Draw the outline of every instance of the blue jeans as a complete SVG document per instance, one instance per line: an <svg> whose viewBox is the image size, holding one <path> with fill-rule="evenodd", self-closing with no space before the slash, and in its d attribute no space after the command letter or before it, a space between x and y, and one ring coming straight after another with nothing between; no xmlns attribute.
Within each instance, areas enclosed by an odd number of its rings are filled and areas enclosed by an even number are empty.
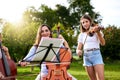
<svg viewBox="0 0 120 80"><path fill-rule="evenodd" d="M103 61L102 56L100 50L95 50L91 51L84 51L83 58L83 66L94 66L98 64L104 64Z"/></svg>

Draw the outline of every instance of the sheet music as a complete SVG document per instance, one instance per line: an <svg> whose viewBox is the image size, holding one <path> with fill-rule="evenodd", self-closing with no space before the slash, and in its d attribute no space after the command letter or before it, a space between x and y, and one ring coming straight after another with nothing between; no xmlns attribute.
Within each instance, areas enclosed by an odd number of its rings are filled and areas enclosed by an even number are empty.
<svg viewBox="0 0 120 80"><path fill-rule="evenodd" d="M39 47L37 48L35 56L34 56L32 61L41 61L43 59L44 55L46 54L47 48L50 44L53 44L52 49L55 51L56 55L58 52L61 46L63 45L63 39L58 39L58 38L48 38L48 37L42 37L40 44L39 44ZM51 61L52 58L55 56L54 52L51 49L47 57L46 57L46 59L45 59L46 61ZM57 47L57 48L56 48ZM46 49L45 48L46 48ZM45 49L45 50L44 50Z"/></svg>

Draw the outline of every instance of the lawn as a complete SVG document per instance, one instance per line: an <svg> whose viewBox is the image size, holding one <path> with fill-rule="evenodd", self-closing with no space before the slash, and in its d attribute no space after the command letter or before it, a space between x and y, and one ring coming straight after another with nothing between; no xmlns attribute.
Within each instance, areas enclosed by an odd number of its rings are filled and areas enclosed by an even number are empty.
<svg viewBox="0 0 120 80"><path fill-rule="evenodd" d="M105 80L120 80L120 61L115 61L113 62L105 62ZM86 72L85 71L84 67L82 65L82 59L76 59L78 60L73 60L73 61L70 66L70 69L68 71L69 73L73 75L73 76L79 80L88 80L88 77ZM31 71L31 67L18 67L17 72L18 70L18 73L17 80L34 80L37 74L39 73L40 69L39 67L34 67L34 69L35 70Z"/></svg>

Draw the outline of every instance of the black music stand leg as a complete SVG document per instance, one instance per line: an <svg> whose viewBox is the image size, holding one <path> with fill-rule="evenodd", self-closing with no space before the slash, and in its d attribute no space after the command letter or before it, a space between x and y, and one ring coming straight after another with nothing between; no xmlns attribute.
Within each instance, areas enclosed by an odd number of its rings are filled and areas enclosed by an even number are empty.
<svg viewBox="0 0 120 80"><path fill-rule="evenodd" d="M45 59L52 48L53 44L50 44L48 47L48 48L45 55L41 61L40 64L40 66Z"/></svg>

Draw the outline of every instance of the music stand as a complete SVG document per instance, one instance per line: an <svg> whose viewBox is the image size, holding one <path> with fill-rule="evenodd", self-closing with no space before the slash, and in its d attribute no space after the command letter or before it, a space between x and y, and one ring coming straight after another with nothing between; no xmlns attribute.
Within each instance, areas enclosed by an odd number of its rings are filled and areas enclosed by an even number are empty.
<svg viewBox="0 0 120 80"><path fill-rule="evenodd" d="M41 64L44 60L47 61L51 61L51 60L55 55L57 58L57 60L59 56L56 54L60 51L59 50L63 43L63 39L54 38L42 37L40 44L39 42L39 47L38 47L34 56L32 60L33 61L41 61Z"/></svg>

